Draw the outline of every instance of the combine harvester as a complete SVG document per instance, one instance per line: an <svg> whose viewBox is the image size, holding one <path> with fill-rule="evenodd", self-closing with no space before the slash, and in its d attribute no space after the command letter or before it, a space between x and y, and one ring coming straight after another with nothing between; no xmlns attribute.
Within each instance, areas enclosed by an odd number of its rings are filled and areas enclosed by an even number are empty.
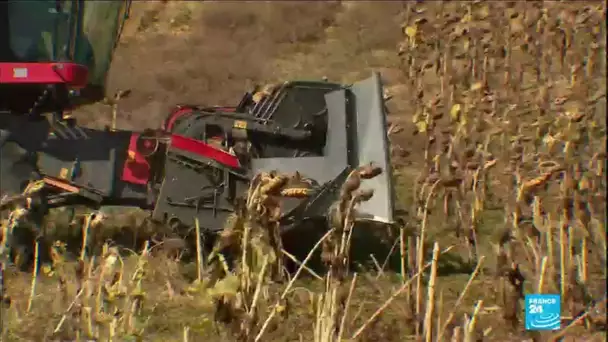
<svg viewBox="0 0 608 342"><path fill-rule="evenodd" d="M325 218L348 174L358 166L373 163L385 172L366 182L366 187L374 190L373 198L359 207L359 219L392 224L394 209L382 84L378 74L349 86L321 81L292 81L277 85L263 92L247 92L236 105L225 107L177 106L168 116L162 128L140 132L107 129L99 130L83 127L63 115L72 94L88 86L92 69L78 53L81 43L88 41L82 34L83 21L87 14L83 1L0 1L4 19L0 18L2 29L2 53L10 52L0 60L0 83L4 107L0 119L0 193L4 198L3 208L9 208L19 200L26 201L31 211L46 214L50 208L81 205L96 209L105 206L129 206L151 211L151 219L175 227L191 227L197 217L202 231L212 233L221 231L225 221L245 194L253 177L260 172L275 172L279 174L302 174L308 196L286 199L282 206L281 227L286 231L300 226L307 221ZM43 12L49 26L37 30L25 24L33 21L13 14L34 15ZM26 110L10 101L25 90L37 95ZM34 180L44 188L26 200L20 195ZM36 54L38 40L42 45L43 54ZM99 80L99 63L93 74ZM46 111L54 114L46 118Z"/></svg>

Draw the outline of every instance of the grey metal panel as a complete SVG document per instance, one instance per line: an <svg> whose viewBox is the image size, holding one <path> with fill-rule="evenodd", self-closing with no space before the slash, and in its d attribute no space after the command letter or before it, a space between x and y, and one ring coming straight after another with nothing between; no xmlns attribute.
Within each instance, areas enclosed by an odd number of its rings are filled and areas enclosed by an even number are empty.
<svg viewBox="0 0 608 342"><path fill-rule="evenodd" d="M100 191L105 195L109 196L113 186L113 172L114 166L109 160L105 161L89 161L85 160L80 162L81 176L74 179L72 182L77 185ZM64 168L70 172L75 162L69 162L63 161L51 155L41 153L39 156L39 163L45 166L43 173L53 177L60 177L61 169Z"/></svg>
<svg viewBox="0 0 608 342"><path fill-rule="evenodd" d="M377 177L364 183L364 187L374 189L374 197L369 201L361 205L359 210L360 218L389 223L393 223L394 201L394 192L392 184L392 170L389 158L388 139L386 131L386 117L382 94L382 85L378 74L374 74L371 78L354 84L350 89L355 98L356 136L354 149L360 166L372 162L383 169L383 173ZM253 172L277 170L281 172L290 173L298 171L322 184L330 181L337 177L348 166L348 153L347 136L347 115L352 113L346 113L346 99L344 90L338 90L325 95L328 112L328 129L327 144L324 151L325 157L279 158L257 159L252 161Z"/></svg>
<svg viewBox="0 0 608 342"><path fill-rule="evenodd" d="M147 196L147 190L145 185L133 184L117 179L114 185L112 197L119 199L145 199Z"/></svg>
<svg viewBox="0 0 608 342"><path fill-rule="evenodd" d="M195 207L179 205L172 205L170 201L181 202L186 202L186 198L196 198L201 195L203 190L208 187L214 185L206 177L196 170L182 165L172 160L167 160L165 167L165 172L166 176L162 184L155 207L152 214L152 218L158 221L163 221L166 215L168 219L174 218L188 225L194 224L195 217L198 217L201 229L206 230L220 230L224 225L227 215L232 212L232 205L226 201L222 197L218 197L217 210L215 212L211 209L202 209L203 205L210 205L214 204L212 199L208 199L201 202L201 210L197 211Z"/></svg>
<svg viewBox="0 0 608 342"><path fill-rule="evenodd" d="M346 97L345 90L338 90L325 95L326 106L328 113L328 135L324 153L327 160L327 168L331 173L333 179L339 175L348 164L347 126Z"/></svg>
<svg viewBox="0 0 608 342"><path fill-rule="evenodd" d="M10 132L6 130L0 129L0 148L3 145L6 140L8 140L9 136L10 136Z"/></svg>
<svg viewBox="0 0 608 342"><path fill-rule="evenodd" d="M369 215L370 219L392 223L394 208L394 189L392 185L392 170L389 157L389 144L388 144L386 115L384 108L381 80L379 74L375 73L371 78L355 83L351 89L355 96L355 101L357 125L357 147L359 164L363 165L372 162L382 168L384 172L377 177L364 183L364 187L374 189L374 195L371 200L362 204L359 211L364 214Z"/></svg>
<svg viewBox="0 0 608 342"><path fill-rule="evenodd" d="M307 177L315 180L321 184L331 181L335 178L348 166L347 151L346 104L345 90L337 90L329 93L325 95L327 109L328 111L328 134L324 151L324 157L277 158L272 158L254 159L252 162L252 168L254 173L262 171L276 171L284 173L293 173L297 171Z"/></svg>
<svg viewBox="0 0 608 342"><path fill-rule="evenodd" d="M38 154L38 165L43 174L55 177L60 177L61 170L65 168L70 172L78 159L80 172L75 179L68 179L75 184L92 189L98 190L106 196L110 196L114 185L114 172L116 167L115 152L111 152L116 149L126 150L128 141L128 135L120 132L109 132L84 129L86 136L67 139L57 137L47 140L44 146Z"/></svg>

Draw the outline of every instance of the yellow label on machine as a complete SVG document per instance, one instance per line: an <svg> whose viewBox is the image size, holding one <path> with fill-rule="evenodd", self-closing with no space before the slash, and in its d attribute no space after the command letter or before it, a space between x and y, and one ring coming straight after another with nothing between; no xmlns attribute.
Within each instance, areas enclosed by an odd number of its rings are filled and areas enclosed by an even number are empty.
<svg viewBox="0 0 608 342"><path fill-rule="evenodd" d="M67 179L68 174L68 170L67 168L63 168L60 170L59 177L59 178L63 179Z"/></svg>
<svg viewBox="0 0 608 342"><path fill-rule="evenodd" d="M233 127L239 129L246 129L247 127L247 121L239 120L235 120L237 121L234 121Z"/></svg>

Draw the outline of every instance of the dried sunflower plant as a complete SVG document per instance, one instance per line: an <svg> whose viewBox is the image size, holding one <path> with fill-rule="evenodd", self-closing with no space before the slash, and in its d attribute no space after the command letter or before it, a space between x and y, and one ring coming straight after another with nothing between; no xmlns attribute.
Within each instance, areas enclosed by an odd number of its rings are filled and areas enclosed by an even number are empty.
<svg viewBox="0 0 608 342"><path fill-rule="evenodd" d="M597 204L605 202L605 117L605 70L605 45L601 46L605 32L605 6L597 4L576 7L546 3L496 4L477 2L448 4L444 2L432 11L426 11L413 4L408 5L404 31L405 39L400 48L404 64L403 68L418 96L412 100L414 134L425 139L424 170L417 183L414 207L420 229L418 236L424 242L429 210L434 207L433 192L441 192L441 212L458 238L463 236L470 260L481 262L485 239L490 239L496 265L496 300L508 325L517 331L521 329L522 313L521 302L525 293L560 293L565 304L564 317L568 329L583 321L590 330L594 321L585 314L605 302L591 295L591 268L595 279L605 279L605 210ZM493 11L505 13L499 26L505 30L495 30L488 18ZM485 223L490 215L502 216L505 224L488 227ZM416 300L416 313L420 312L420 300ZM564 337L562 332L553 338Z"/></svg>

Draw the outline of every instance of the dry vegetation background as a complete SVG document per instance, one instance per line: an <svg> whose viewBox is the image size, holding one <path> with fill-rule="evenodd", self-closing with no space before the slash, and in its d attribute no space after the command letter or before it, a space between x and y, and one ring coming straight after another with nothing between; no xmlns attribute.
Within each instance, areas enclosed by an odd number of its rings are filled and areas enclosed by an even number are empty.
<svg viewBox="0 0 608 342"><path fill-rule="evenodd" d="M226 272L221 254L204 256L204 263L178 264L167 247L137 246L131 253L103 244L109 225L136 226L136 219L85 220L84 230L100 248L98 255L82 252L76 264L61 243L53 245L50 264L40 265L40 275L9 270L4 273L7 299L2 311L3 341L36 341L96 337L100 340L145 341L403 341L408 340L441 341L605 341L606 234L605 221L606 69L606 10L604 2L415 2L207 3L168 1L164 2L135 2L110 72L108 93L130 88L132 95L120 101L119 128L157 127L174 103L231 104L252 84L295 78L327 78L347 83L368 76L371 70L381 71L389 97L389 128L399 204L404 224L382 235L387 246L371 250L360 244L350 222L351 206L371 195L364 190L346 188L333 216L332 228L318 244L325 272L304 267L279 283L282 250L271 242L274 218L259 214L262 186L249 192L248 209L235 219L220 242L232 245L236 271ZM540 292L563 294L563 330L533 334L523 330L522 294ZM80 109L77 116L88 125L108 125L112 109L100 102ZM283 184L263 177L258 180L272 196ZM370 178L375 170L361 170L351 177ZM79 238L68 243L80 247Z"/></svg>

